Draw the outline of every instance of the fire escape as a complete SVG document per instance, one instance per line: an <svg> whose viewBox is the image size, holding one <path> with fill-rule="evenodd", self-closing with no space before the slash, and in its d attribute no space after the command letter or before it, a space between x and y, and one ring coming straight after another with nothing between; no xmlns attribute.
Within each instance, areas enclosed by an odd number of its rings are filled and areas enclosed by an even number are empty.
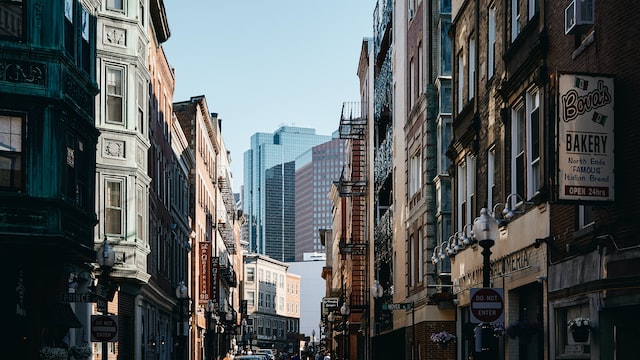
<svg viewBox="0 0 640 360"><path fill-rule="evenodd" d="M393 100L393 55L392 34L393 2L389 0L379 0L374 11L374 59L375 63L373 116L374 122L373 146L374 150L373 168L374 226L374 242L373 257L374 275L377 289L373 308L374 316L374 336L393 329L393 312L383 307L384 304L392 302L394 293L393 272L393 224L394 220L393 211Z"/></svg>
<svg viewBox="0 0 640 360"><path fill-rule="evenodd" d="M343 225L346 230L341 236L339 246L343 266L347 273L345 291L344 295L353 313L362 313L366 311L368 304L368 288L367 284L368 264L368 240L366 234L367 219L366 221L367 182L366 177L367 161L366 157L367 149L367 108L365 103L355 102L345 102L343 104L339 128L340 138L347 140L347 164L338 184L338 189L341 197L348 198L349 206L349 216Z"/></svg>
<svg viewBox="0 0 640 360"><path fill-rule="evenodd" d="M220 192L224 207L224 210L218 209L217 229L230 255L235 255L237 252L233 228L233 223L235 220L235 199L232 192L230 180L226 171L223 169L219 171L220 175L217 182ZM214 266L219 278L225 281L228 287L237 287L238 284L236 272L231 264L221 264L217 263L212 265Z"/></svg>
<svg viewBox="0 0 640 360"><path fill-rule="evenodd" d="M235 219L235 199L233 195L229 178L225 171L219 172L225 175L219 175L218 182L218 186L223 200L225 216L218 216L218 230L220 233L229 253L233 255L237 253L236 244L233 231L233 222Z"/></svg>

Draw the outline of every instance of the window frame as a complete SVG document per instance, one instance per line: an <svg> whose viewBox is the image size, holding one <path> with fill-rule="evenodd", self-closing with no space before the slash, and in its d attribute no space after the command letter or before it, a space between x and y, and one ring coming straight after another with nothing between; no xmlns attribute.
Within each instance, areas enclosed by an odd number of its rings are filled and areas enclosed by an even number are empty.
<svg viewBox="0 0 640 360"><path fill-rule="evenodd" d="M119 12L120 13L124 13L125 11L125 1L127 0L107 0L103 3L105 3L105 9L109 11ZM119 2L119 6L117 6L118 4Z"/></svg>
<svg viewBox="0 0 640 360"><path fill-rule="evenodd" d="M114 64L105 64L105 81L104 85L105 93L105 122L111 124L124 126L126 122L125 118L126 98L126 69L122 66ZM119 108L120 110L120 116L119 120L113 120L110 111L110 100L111 98L120 100ZM116 71L120 73L119 84L120 94L111 91L112 87L110 84L112 71ZM118 89L118 83L113 86Z"/></svg>
<svg viewBox="0 0 640 360"><path fill-rule="evenodd" d="M23 41L26 39L27 27L26 25L27 21L27 7L24 0L14 1L16 0L0 0L0 4L9 8L16 8L20 10L12 13L20 14L19 18L20 24L14 28L17 32L13 35L8 32L4 34L0 32L0 39L4 40L13 41ZM9 30L4 25L0 30L5 29Z"/></svg>
<svg viewBox="0 0 640 360"><path fill-rule="evenodd" d="M526 185L527 191L527 199L531 199L537 194L541 184L541 153L540 148L542 139L540 135L540 125L541 121L540 116L541 112L540 89L534 88L526 93L526 104L527 108L526 117L526 138L527 142L526 146L527 152L527 181Z"/></svg>
<svg viewBox="0 0 640 360"><path fill-rule="evenodd" d="M495 59L496 51L497 25L496 8L494 2L489 6L488 13L488 40L487 49L488 53L487 70L487 79L492 79L495 73Z"/></svg>
<svg viewBox="0 0 640 360"><path fill-rule="evenodd" d="M520 20L520 11L519 0L511 0L511 41L512 43L516 40L519 35L521 31Z"/></svg>
<svg viewBox="0 0 640 360"><path fill-rule="evenodd" d="M474 99L475 95L475 86L476 64L475 60L476 56L476 42L475 35L471 34L468 39L467 46L468 57L467 62L467 70L468 74L467 90L468 94L467 98L469 102Z"/></svg>
<svg viewBox="0 0 640 360"><path fill-rule="evenodd" d="M10 149L4 150L0 148L0 155L12 163L11 170L9 170L9 180L6 186L0 185L0 191L24 191L26 175L26 156L25 152L26 136L25 132L27 123L27 117L25 113L0 111L0 121L7 121L9 130L5 136L12 140L9 141L13 148L13 140L19 141L19 147L18 151L10 151ZM19 134L13 132L12 129L15 121L20 123ZM16 164L20 168L16 170ZM19 179L15 180L17 174Z"/></svg>
<svg viewBox="0 0 640 360"><path fill-rule="evenodd" d="M105 212L104 217L105 225L104 230L106 235L122 236L124 232L124 217L126 208L124 199L125 191L125 180L121 178L111 177L104 178L104 206ZM114 205L110 193L110 184L117 185L119 186L119 193L117 197L119 203ZM111 217L110 212L118 213L117 226L119 227L119 231L112 231L114 230Z"/></svg>

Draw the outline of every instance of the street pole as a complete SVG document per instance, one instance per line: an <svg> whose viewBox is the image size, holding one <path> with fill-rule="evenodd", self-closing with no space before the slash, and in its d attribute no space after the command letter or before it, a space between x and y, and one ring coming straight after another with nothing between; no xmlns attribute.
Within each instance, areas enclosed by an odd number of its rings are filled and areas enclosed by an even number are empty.
<svg viewBox="0 0 640 360"><path fill-rule="evenodd" d="M491 248L493 246L498 235L498 224L494 218L489 215L486 208L482 208L480 212L480 216L474 221L473 230L475 236L483 250L482 252L483 260L483 288L491 288L491 280L490 276L491 266L490 262ZM493 333L490 323L485 322L481 324L480 334L481 346L481 355L483 359L489 359L493 358L493 350L491 345Z"/></svg>

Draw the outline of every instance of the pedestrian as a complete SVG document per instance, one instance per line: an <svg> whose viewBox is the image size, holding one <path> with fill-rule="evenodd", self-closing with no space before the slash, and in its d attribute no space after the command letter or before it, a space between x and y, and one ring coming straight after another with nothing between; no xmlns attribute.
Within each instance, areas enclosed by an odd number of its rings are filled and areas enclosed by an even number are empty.
<svg viewBox="0 0 640 360"><path fill-rule="evenodd" d="M324 356L323 360L331 360L331 357L329 351L327 351Z"/></svg>

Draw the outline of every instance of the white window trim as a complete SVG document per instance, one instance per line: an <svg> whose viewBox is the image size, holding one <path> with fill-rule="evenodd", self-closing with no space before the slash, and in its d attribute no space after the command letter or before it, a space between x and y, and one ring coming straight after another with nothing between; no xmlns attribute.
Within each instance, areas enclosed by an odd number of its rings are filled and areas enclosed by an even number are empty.
<svg viewBox="0 0 640 360"><path fill-rule="evenodd" d="M539 128L535 129L532 128L532 121L531 114L537 107L538 111L538 119L539 125L541 120L540 117L541 112L540 105L540 90L536 88L526 94L527 97L526 102L527 110L525 115L526 117L526 152L527 176L526 189L527 199L530 199L534 197L538 191L540 179L540 166L541 162L539 152L538 150L538 157L534 159L533 156L533 143L532 136L534 132L538 132L538 136L540 140ZM533 171L535 167L538 171Z"/></svg>

